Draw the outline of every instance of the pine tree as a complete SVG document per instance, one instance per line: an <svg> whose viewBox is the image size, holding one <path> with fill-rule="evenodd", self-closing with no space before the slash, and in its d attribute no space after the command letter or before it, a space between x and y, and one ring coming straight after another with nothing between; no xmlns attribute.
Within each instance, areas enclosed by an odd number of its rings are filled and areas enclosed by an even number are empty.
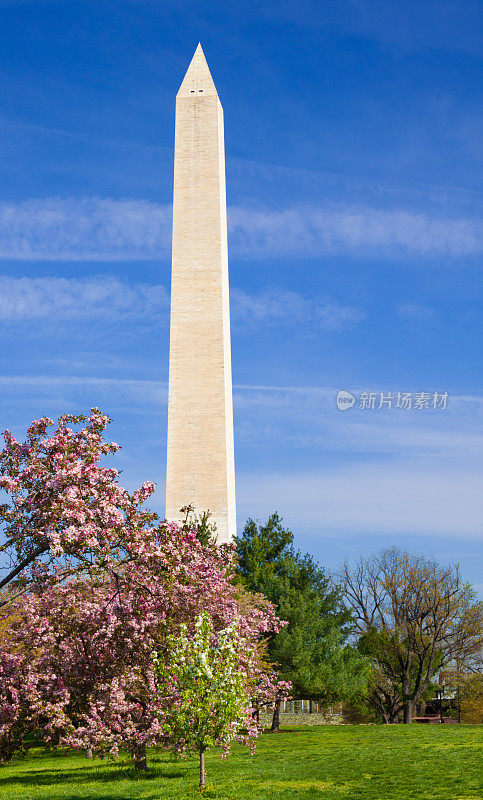
<svg viewBox="0 0 483 800"><path fill-rule="evenodd" d="M312 698L324 703L350 698L358 694L364 686L367 678L366 660L347 643L351 628L351 613L343 604L340 589L310 555L295 551L293 533L284 527L278 513L273 513L264 526L249 519L237 544L239 560L238 570L244 584L249 591L263 593L276 607L278 616L289 623L269 640L269 656L278 666L280 678L292 682L294 698ZM271 730L278 730L280 707L276 703Z"/></svg>

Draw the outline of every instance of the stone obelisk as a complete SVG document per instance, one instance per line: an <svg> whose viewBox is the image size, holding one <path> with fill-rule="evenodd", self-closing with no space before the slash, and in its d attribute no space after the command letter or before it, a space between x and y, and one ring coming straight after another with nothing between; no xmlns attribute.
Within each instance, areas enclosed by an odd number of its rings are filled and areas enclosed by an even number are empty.
<svg viewBox="0 0 483 800"><path fill-rule="evenodd" d="M236 534L232 392L225 175L223 110L201 46L198 46L176 97L170 344L166 507L166 518L170 521L179 521L184 518L180 508L192 505L196 514L209 510L216 525L217 542L230 542Z"/></svg>

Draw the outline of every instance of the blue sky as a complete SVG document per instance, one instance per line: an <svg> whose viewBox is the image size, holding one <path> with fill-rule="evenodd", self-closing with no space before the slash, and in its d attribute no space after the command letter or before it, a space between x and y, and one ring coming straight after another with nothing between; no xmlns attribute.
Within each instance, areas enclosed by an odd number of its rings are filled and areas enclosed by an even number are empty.
<svg viewBox="0 0 483 800"><path fill-rule="evenodd" d="M483 441L481 167L481 5L464 0L220 3L159 0L29 0L1 0L0 67L0 322L3 345L0 355L0 424L21 437L32 418L99 406L113 417L112 438L125 445L116 460L128 487L149 479L158 482L156 509L164 511L169 320L170 240L175 95L199 39L202 43L225 111L238 516L240 527L249 515L263 519L276 508L295 532L298 545L332 569L345 557L394 544L461 564L468 580L481 584ZM363 392L448 392L447 409L358 408ZM335 407L338 389L356 396L354 407L342 413Z"/></svg>

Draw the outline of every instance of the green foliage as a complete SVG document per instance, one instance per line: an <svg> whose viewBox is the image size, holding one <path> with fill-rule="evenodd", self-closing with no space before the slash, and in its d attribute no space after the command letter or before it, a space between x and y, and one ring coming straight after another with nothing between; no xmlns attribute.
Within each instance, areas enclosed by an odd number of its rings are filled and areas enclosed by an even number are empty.
<svg viewBox="0 0 483 800"><path fill-rule="evenodd" d="M239 659L236 620L218 633L215 642L213 622L207 613L203 613L196 619L194 636L189 634L187 625L182 625L179 635L168 637L169 655L169 668L166 670L166 658L159 659L157 669L169 684L173 672L180 701L169 715L169 735L187 751L199 751L213 745L226 745L236 736L238 723L245 718L251 702L246 690L247 684L246 671L240 668Z"/></svg>
<svg viewBox="0 0 483 800"><path fill-rule="evenodd" d="M248 644L237 637L239 620L235 618L228 626L217 633L216 637L212 618L205 612L198 616L195 622L194 635L190 635L188 625L182 624L178 635L168 637L168 656L155 657L157 675L167 688L175 682L178 701L171 705L163 726L166 734L176 743L180 751L197 751L200 758L200 789L205 787L205 751L212 745L222 746L227 755L231 741L239 737L250 711L250 699L248 688L247 669L240 666L240 646Z"/></svg>
<svg viewBox="0 0 483 800"><path fill-rule="evenodd" d="M206 547L209 544L214 542L217 528L216 523L209 521L212 515L210 511L208 510L202 512L199 516L195 516L194 520L197 530L197 537L201 544Z"/></svg>
<svg viewBox="0 0 483 800"><path fill-rule="evenodd" d="M362 696L357 698L351 703L343 703L342 714L344 723L349 724L379 724L381 721L379 716L375 710L365 697Z"/></svg>
<svg viewBox="0 0 483 800"><path fill-rule="evenodd" d="M388 548L373 555L343 565L343 579L346 601L353 608L355 625L360 635L360 651L371 660L373 691L371 698L386 722L395 722L402 708L404 723L411 723L414 709L424 698L437 672L442 668L456 664L470 669L479 662L483 640L483 603L477 601L473 588L462 581L458 565L442 566L432 559L416 556L397 548Z"/></svg>
<svg viewBox="0 0 483 800"><path fill-rule="evenodd" d="M310 697L329 703L337 699L350 699L360 694L367 680L367 663L358 651L347 644L351 628L351 614L342 604L340 590L310 555L303 555L293 548L293 532L283 527L279 514L273 513L265 525L258 525L250 518L237 542L239 561L239 572L248 591L263 593L276 606L278 616L289 623L280 632L269 639L269 658L277 664L281 678L292 682L294 697Z"/></svg>
<svg viewBox="0 0 483 800"><path fill-rule="evenodd" d="M201 545L205 547L216 542L216 532L217 528L216 523L210 521L212 514L208 509L197 515L194 508L191 504L179 510L186 515L183 525L184 529L189 529L194 526L196 530L196 535Z"/></svg>
<svg viewBox="0 0 483 800"><path fill-rule="evenodd" d="M357 645L359 652L370 661L371 666L365 701L361 706L359 701L360 710L365 704L368 715L379 715L379 720L389 723L398 722L403 706L403 689L400 673L400 663L405 654L406 646L393 631L373 627L363 633L359 637ZM435 686L430 682L420 693L419 702L422 703L434 696ZM409 671L410 679L415 680L418 667L415 663ZM441 665L442 654L436 651L435 658L436 669ZM357 715L348 717L349 721L358 722Z"/></svg>
<svg viewBox="0 0 483 800"><path fill-rule="evenodd" d="M266 524L258 526L253 519L248 520L241 535L237 540L237 550L239 558L239 572L244 579L248 588L253 591L262 591L262 587L270 587L277 582L277 576L283 568L285 561L289 559L293 551L293 533L282 526L282 521L278 514L274 513L269 518Z"/></svg>
<svg viewBox="0 0 483 800"><path fill-rule="evenodd" d="M192 787L198 769L196 759L176 760L162 749L149 751L150 769L141 775L134 773L126 756L125 763L85 759L82 755L66 751L47 754L39 750L31 751L27 758L16 757L11 764L0 769L0 795L3 800L131 800L193 800L197 797L209 797L219 800L299 800L313 798L324 800L383 800L419 800L430 797L438 800L473 799L479 798L480 760L478 746L483 740L483 727L450 725L378 726L356 726L348 725L282 730L277 736L269 735L261 736L254 757L243 747L235 745L229 760L223 763L215 751L206 755L211 786L202 793Z"/></svg>
<svg viewBox="0 0 483 800"><path fill-rule="evenodd" d="M468 723L479 724L483 723L483 675L481 672L470 675L466 675L461 679L459 691L461 707L462 720Z"/></svg>

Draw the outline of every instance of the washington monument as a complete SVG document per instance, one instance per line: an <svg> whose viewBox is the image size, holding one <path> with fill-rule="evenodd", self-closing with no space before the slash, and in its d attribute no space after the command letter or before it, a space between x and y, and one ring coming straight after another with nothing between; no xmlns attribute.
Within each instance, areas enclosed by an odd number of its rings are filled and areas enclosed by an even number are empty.
<svg viewBox="0 0 483 800"><path fill-rule="evenodd" d="M223 110L201 46L198 46L176 97L170 344L166 508L166 519L177 522L184 518L180 508L192 505L197 514L209 510L216 525L216 538L219 543L231 541L236 534L236 523L231 360Z"/></svg>

